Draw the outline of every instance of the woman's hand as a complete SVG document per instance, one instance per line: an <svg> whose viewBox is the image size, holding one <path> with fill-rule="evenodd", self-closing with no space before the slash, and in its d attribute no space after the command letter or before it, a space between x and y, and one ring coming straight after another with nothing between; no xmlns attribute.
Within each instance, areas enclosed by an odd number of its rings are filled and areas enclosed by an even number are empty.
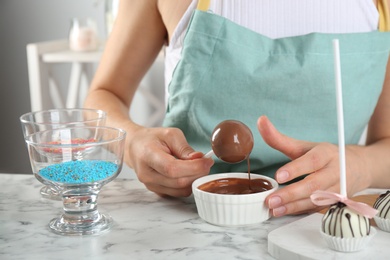
<svg viewBox="0 0 390 260"><path fill-rule="evenodd" d="M98 67L85 102L85 107L103 109L107 114L106 125L123 128L127 133L124 162L135 170L140 181L144 183L148 189L161 195L180 196L187 196L191 194L191 184L196 178L208 174L214 160L202 158L203 154L195 151L189 146L182 132L178 129L166 128L144 128L131 120L129 113L134 97L142 79L169 38L177 22L186 9L186 5L191 1L157 1L134 0L130 1L121 1L114 27L106 43L104 53ZM163 15L159 10L164 9Z"/></svg>
<svg viewBox="0 0 390 260"><path fill-rule="evenodd" d="M328 143L317 143L304 141L291 138L282 134L276 130L267 117L261 116L258 120L258 129L264 140L268 145L289 157L292 161L277 170L275 177L278 183L282 184L301 176L307 175L304 179L281 188L267 197L266 202L275 217L291 214L298 214L312 211L320 209L310 201L310 195L317 190L322 190L340 193L339 154L338 146ZM371 181L369 172L365 168L365 163L362 151L364 148L357 146L346 146L346 152L347 192L349 196L370 186Z"/></svg>
<svg viewBox="0 0 390 260"><path fill-rule="evenodd" d="M211 159L203 158L203 153L194 151L188 144L182 131L176 128L140 128L132 133L131 139L127 140L125 162L133 167L140 181L150 190L162 196L165 195L177 197L188 196L192 193L191 185L194 180L208 174L211 167L215 162Z"/></svg>

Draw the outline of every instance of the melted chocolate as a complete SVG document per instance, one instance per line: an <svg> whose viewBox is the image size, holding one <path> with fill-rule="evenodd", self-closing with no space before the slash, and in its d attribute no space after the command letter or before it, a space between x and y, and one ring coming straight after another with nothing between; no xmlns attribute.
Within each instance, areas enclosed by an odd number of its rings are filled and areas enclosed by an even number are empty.
<svg viewBox="0 0 390 260"><path fill-rule="evenodd" d="M254 145L253 136L251 130L244 124L239 121L235 120L225 120L217 125L214 130L211 138L211 142L212 148L216 156L222 160L229 163L237 163L242 161L248 158L252 150Z"/></svg>
<svg viewBox="0 0 390 260"><path fill-rule="evenodd" d="M262 179L251 179L253 180L238 178L221 178L223 179L214 180L203 184L198 187L201 190L212 193L221 194L229 194L233 195L242 194L246 194L257 193L269 190L273 188L272 184L268 180Z"/></svg>

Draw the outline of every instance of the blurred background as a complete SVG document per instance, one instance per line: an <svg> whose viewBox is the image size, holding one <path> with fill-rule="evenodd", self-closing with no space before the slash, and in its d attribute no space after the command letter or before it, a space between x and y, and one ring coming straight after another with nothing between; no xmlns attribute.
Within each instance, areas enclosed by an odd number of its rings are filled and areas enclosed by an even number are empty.
<svg viewBox="0 0 390 260"><path fill-rule="evenodd" d="M20 115L32 111L30 99L29 80L26 48L27 44L54 41L68 38L72 18L92 18L96 22L99 38L104 41L107 36L108 21L105 14L116 10L107 10L110 3L117 6L119 0L38 0L31 1L20 0L0 0L0 80L1 84L0 91L0 126L0 173L32 173L19 120ZM145 100L145 96L159 99L162 103L164 99L163 67L161 62L156 62L141 84L148 85L143 89L148 89L147 95L137 94L135 102L131 110L131 114L141 124L147 124L154 110L161 109L149 105ZM63 62L50 65L62 93L66 96L71 66L70 62ZM92 67L92 76L99 62L95 62ZM161 120L159 119L153 123L158 125ZM161 115L160 110L157 116Z"/></svg>

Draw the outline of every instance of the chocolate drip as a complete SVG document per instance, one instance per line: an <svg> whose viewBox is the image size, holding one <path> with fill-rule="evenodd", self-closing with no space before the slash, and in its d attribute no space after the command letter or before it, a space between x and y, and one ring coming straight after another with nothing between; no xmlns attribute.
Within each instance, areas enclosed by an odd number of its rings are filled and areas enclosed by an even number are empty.
<svg viewBox="0 0 390 260"><path fill-rule="evenodd" d="M230 163L237 163L242 161L246 159L248 167L248 182L247 190L251 191L252 189L251 185L250 162L249 156L253 148L254 144L253 136L251 131L249 127L243 123L237 120L225 120L218 124L214 129L211 138L211 143L212 149L215 155L220 159L225 162ZM245 192L248 193L254 193L252 192Z"/></svg>
<svg viewBox="0 0 390 260"><path fill-rule="evenodd" d="M249 190L252 190L251 185L251 179L250 164L250 160L251 159L247 158L248 172L249 186Z"/></svg>

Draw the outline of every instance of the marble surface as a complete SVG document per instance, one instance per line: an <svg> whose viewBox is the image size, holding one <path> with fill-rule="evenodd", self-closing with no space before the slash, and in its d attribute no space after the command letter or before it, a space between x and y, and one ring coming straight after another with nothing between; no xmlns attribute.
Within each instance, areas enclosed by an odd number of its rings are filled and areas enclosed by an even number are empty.
<svg viewBox="0 0 390 260"><path fill-rule="evenodd" d="M300 219L306 216L291 216L271 219L263 223L254 226L234 228L214 226L203 221L198 215L193 197L181 199L173 199L161 198L149 191L133 176L126 176L120 175L117 179L103 187L98 200L99 210L112 216L115 222L113 228L108 232L97 236L69 237L57 235L49 231L47 227L48 221L59 215L62 209L62 201L52 201L40 198L39 189L43 186L30 174L0 174L0 259L143 259L248 259L274 259L268 252L267 236L271 231Z"/></svg>

